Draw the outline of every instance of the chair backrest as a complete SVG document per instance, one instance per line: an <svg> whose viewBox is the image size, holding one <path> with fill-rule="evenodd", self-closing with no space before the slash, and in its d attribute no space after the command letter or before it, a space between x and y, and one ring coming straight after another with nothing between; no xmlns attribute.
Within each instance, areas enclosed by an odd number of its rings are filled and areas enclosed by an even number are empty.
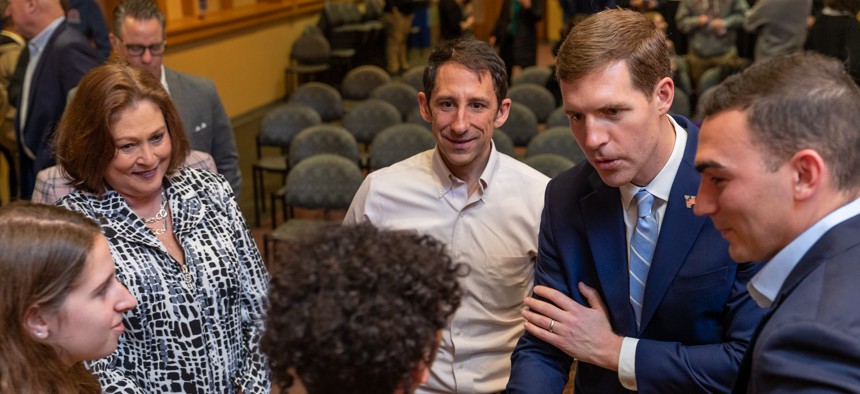
<svg viewBox="0 0 860 394"><path fill-rule="evenodd" d="M388 127L378 134L374 139L371 147L369 166L371 170L382 168L403 160L421 152L431 149L435 146L435 140L430 132L423 127L415 124L403 123Z"/></svg>
<svg viewBox="0 0 860 394"><path fill-rule="evenodd" d="M496 128L498 129L494 129L492 138L494 142L497 151L498 151L514 158L516 154L514 145L510 137L503 130Z"/></svg>
<svg viewBox="0 0 860 394"><path fill-rule="evenodd" d="M352 133L358 142L366 144L371 143L376 135L384 129L390 126L401 123L401 114L394 106L387 102L377 99L369 99L359 103L347 112L342 121L342 126Z"/></svg>
<svg viewBox="0 0 860 394"><path fill-rule="evenodd" d="M308 82L298 87L290 96L289 103L295 103L307 105L315 110L320 116L323 122L328 122L340 119L343 115L343 103L340 93L334 88L324 83L318 82Z"/></svg>
<svg viewBox="0 0 860 394"><path fill-rule="evenodd" d="M331 48L329 42L323 35L310 32L307 32L296 38L291 47L290 57L300 63L313 65L322 64L326 64L329 60L331 56Z"/></svg>
<svg viewBox="0 0 860 394"><path fill-rule="evenodd" d="M703 104L708 101L709 101L709 97L713 94L717 87L712 87L700 93L698 97L696 106L696 110L693 116L693 120L702 120L704 117L704 108Z"/></svg>
<svg viewBox="0 0 860 394"><path fill-rule="evenodd" d="M575 165L575 163L564 157L555 154L547 153L524 158L523 162L547 176L552 178Z"/></svg>
<svg viewBox="0 0 860 394"><path fill-rule="evenodd" d="M540 133L529 142L526 152L526 158L541 154L556 154L577 163L585 159L585 156L575 139L570 129L565 127L553 127Z"/></svg>
<svg viewBox="0 0 860 394"><path fill-rule="evenodd" d="M669 111L672 114L676 114L684 116L689 118L691 115L691 105L689 97L684 91L676 86L674 90L674 99Z"/></svg>
<svg viewBox="0 0 860 394"><path fill-rule="evenodd" d="M405 72L402 76L403 82L411 86L420 92L424 90L423 77L426 66L420 65L422 66L414 66Z"/></svg>
<svg viewBox="0 0 860 394"><path fill-rule="evenodd" d="M567 115L564 110L563 105L553 110L549 115L545 123L546 128L559 127L569 127L570 125L569 119Z"/></svg>
<svg viewBox="0 0 860 394"><path fill-rule="evenodd" d="M368 21L375 20L379 20L383 17L384 5L384 1L380 0L364 0L364 6L365 12L363 16L363 20Z"/></svg>
<svg viewBox="0 0 860 394"><path fill-rule="evenodd" d="M551 111L556 108L555 97L545 87L529 83L526 83L512 86L508 91L508 96L513 102L517 102L525 105L533 111L540 123L545 122Z"/></svg>
<svg viewBox="0 0 860 394"><path fill-rule="evenodd" d="M261 123L260 133L257 140L259 145L266 146L275 146L283 148L287 148L294 136L304 129L322 123L320 116L314 109L302 104L284 104L270 110L263 117Z"/></svg>
<svg viewBox="0 0 860 394"><path fill-rule="evenodd" d="M345 75L341 85L341 91L345 99L358 100L363 100L368 98L373 90L391 81L390 75L383 69L374 65L365 65L354 68Z"/></svg>
<svg viewBox="0 0 860 394"><path fill-rule="evenodd" d="M512 86L513 86L525 83L532 83L541 86L545 86L552 74L552 70L548 67L542 66L530 66L523 69L523 71L512 80Z"/></svg>
<svg viewBox="0 0 860 394"><path fill-rule="evenodd" d="M724 72L722 68L718 66L707 69L702 75L698 83L697 92L704 92L712 87L719 85L724 78Z"/></svg>
<svg viewBox="0 0 860 394"><path fill-rule="evenodd" d="M361 171L356 163L340 156L331 154L321 154L309 158L297 164L287 175L285 199L288 205L305 209L344 209L348 208L363 179Z"/></svg>
<svg viewBox="0 0 860 394"><path fill-rule="evenodd" d="M416 106L411 110L407 116L406 121L407 123L416 124L426 128L426 129L430 130L432 127L431 123L425 121L420 112L419 106Z"/></svg>
<svg viewBox="0 0 860 394"><path fill-rule="evenodd" d="M515 146L526 146L530 140L538 133L538 121L533 111L523 104L514 101L510 106L508 120L500 127L511 139Z"/></svg>
<svg viewBox="0 0 860 394"><path fill-rule="evenodd" d="M414 88L403 82L390 82L378 87L371 93L371 97L381 99L390 103L396 107L401 113L402 119L406 119L410 111L418 105L417 98L418 91Z"/></svg>
<svg viewBox="0 0 860 394"><path fill-rule="evenodd" d="M290 146L288 158L290 167L294 166L298 163L310 157L320 154L326 153L339 155L353 161L357 164L359 161L359 152L358 145L355 139L347 130L342 127L329 124L320 124L322 125L313 126L303 130L295 136Z"/></svg>

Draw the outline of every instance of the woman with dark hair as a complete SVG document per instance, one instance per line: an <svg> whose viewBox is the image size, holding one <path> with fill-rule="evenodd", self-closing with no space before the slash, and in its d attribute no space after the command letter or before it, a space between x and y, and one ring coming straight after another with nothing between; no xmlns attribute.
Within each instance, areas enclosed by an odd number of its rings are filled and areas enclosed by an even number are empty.
<svg viewBox="0 0 860 394"><path fill-rule="evenodd" d="M15 203L0 209L0 275L6 283L0 289L0 393L33 394L44 393L76 394L101 392L98 382L92 374L84 368L81 361L101 358L113 352L124 329L122 314L136 307L136 301L114 275L114 265L108 246L97 225L80 214L57 207L24 203Z"/></svg>
<svg viewBox="0 0 860 394"><path fill-rule="evenodd" d="M274 380L284 392L293 383L293 370L309 394L340 393L394 394L414 392L417 386L426 381L441 337L441 331L460 303L462 291L457 279L465 265L452 263L444 244L431 237L404 231L381 231L368 224L324 227L286 246L286 253L279 253L278 270L273 273L271 304L263 345L271 360Z"/></svg>
<svg viewBox="0 0 860 394"><path fill-rule="evenodd" d="M57 130L57 161L76 190L57 203L99 221L117 265L117 276L140 302L140 306L124 319L128 330L114 354L89 365L107 392L261 393L270 391L268 367L259 347L269 279L254 241L223 176L191 168L180 168L189 150L177 111L160 81L147 72L127 65L109 64L95 68L84 77Z"/></svg>

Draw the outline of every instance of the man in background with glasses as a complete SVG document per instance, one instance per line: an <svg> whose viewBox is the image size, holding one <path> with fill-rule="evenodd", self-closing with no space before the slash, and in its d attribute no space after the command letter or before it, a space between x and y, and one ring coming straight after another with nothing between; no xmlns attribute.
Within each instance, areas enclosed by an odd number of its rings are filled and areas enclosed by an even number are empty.
<svg viewBox="0 0 860 394"><path fill-rule="evenodd" d="M238 165L238 153L232 127L213 82L208 79L179 72L165 67L162 63L166 45L165 16L151 0L124 0L113 11L113 26L110 41L117 56L133 65L143 68L160 79L176 105L192 149L209 153L214 159L218 172L224 175L230 184L237 199L241 188L241 174Z"/></svg>

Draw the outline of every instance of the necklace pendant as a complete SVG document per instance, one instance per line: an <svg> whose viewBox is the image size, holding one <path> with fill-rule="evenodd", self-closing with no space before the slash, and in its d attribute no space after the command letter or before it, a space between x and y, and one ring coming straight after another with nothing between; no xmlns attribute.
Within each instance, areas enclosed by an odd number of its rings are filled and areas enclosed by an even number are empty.
<svg viewBox="0 0 860 394"><path fill-rule="evenodd" d="M187 285L190 287L192 286L192 279L189 271L187 265L181 265L184 276L184 280L185 279Z"/></svg>

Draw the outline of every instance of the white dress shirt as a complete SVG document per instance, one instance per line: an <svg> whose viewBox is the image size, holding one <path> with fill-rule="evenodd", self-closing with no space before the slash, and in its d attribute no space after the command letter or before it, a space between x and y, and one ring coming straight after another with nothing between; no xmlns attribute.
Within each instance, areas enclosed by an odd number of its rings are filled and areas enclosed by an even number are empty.
<svg viewBox="0 0 860 394"><path fill-rule="evenodd" d="M60 24L66 19L63 15L53 21L29 41L27 46L29 53L29 58L25 73L22 89L19 119L19 125L20 133L23 133L29 108L30 92L32 84L32 79L41 57L42 52L53 34ZM35 160L37 154L23 143L22 144L24 153L31 159ZM18 136L19 140L24 142L23 134Z"/></svg>
<svg viewBox="0 0 860 394"><path fill-rule="evenodd" d="M837 225L860 214L860 199L856 199L851 202L833 211L807 229L774 256L747 284L747 288L751 296L761 308L769 308L779 293L785 281L796 266L809 250L813 246L831 229Z"/></svg>
<svg viewBox="0 0 860 394"><path fill-rule="evenodd" d="M510 157L499 153L493 147L487 166L481 175L478 189L469 197L466 183L452 175L435 149L426 151L386 168L370 173L359 189L348 211L344 224L370 222L378 227L390 229L412 229L434 237L447 244L454 262L467 264L472 270L460 280L464 295L460 306L443 332L441 344L432 367L429 381L418 389L417 393L457 392L466 393L492 393L504 390L510 374L510 356L524 329L524 321L520 312L523 300L532 289L539 228L547 177Z"/></svg>
<svg viewBox="0 0 860 394"><path fill-rule="evenodd" d="M688 136L686 130L675 122L672 116L667 116L675 129L675 137L674 146L669 159L655 178L643 188L654 196L654 204L652 210L658 225L658 234L665 216L666 208L673 183L679 167L682 161ZM619 380L624 387L630 390L637 390L635 370L635 362L636 348L638 344L638 338L624 337L619 357ZM631 247L630 241L638 219L638 207L634 200L635 194L642 188L630 183L620 187L621 202L624 212L624 220L625 224L628 254L628 262Z"/></svg>

